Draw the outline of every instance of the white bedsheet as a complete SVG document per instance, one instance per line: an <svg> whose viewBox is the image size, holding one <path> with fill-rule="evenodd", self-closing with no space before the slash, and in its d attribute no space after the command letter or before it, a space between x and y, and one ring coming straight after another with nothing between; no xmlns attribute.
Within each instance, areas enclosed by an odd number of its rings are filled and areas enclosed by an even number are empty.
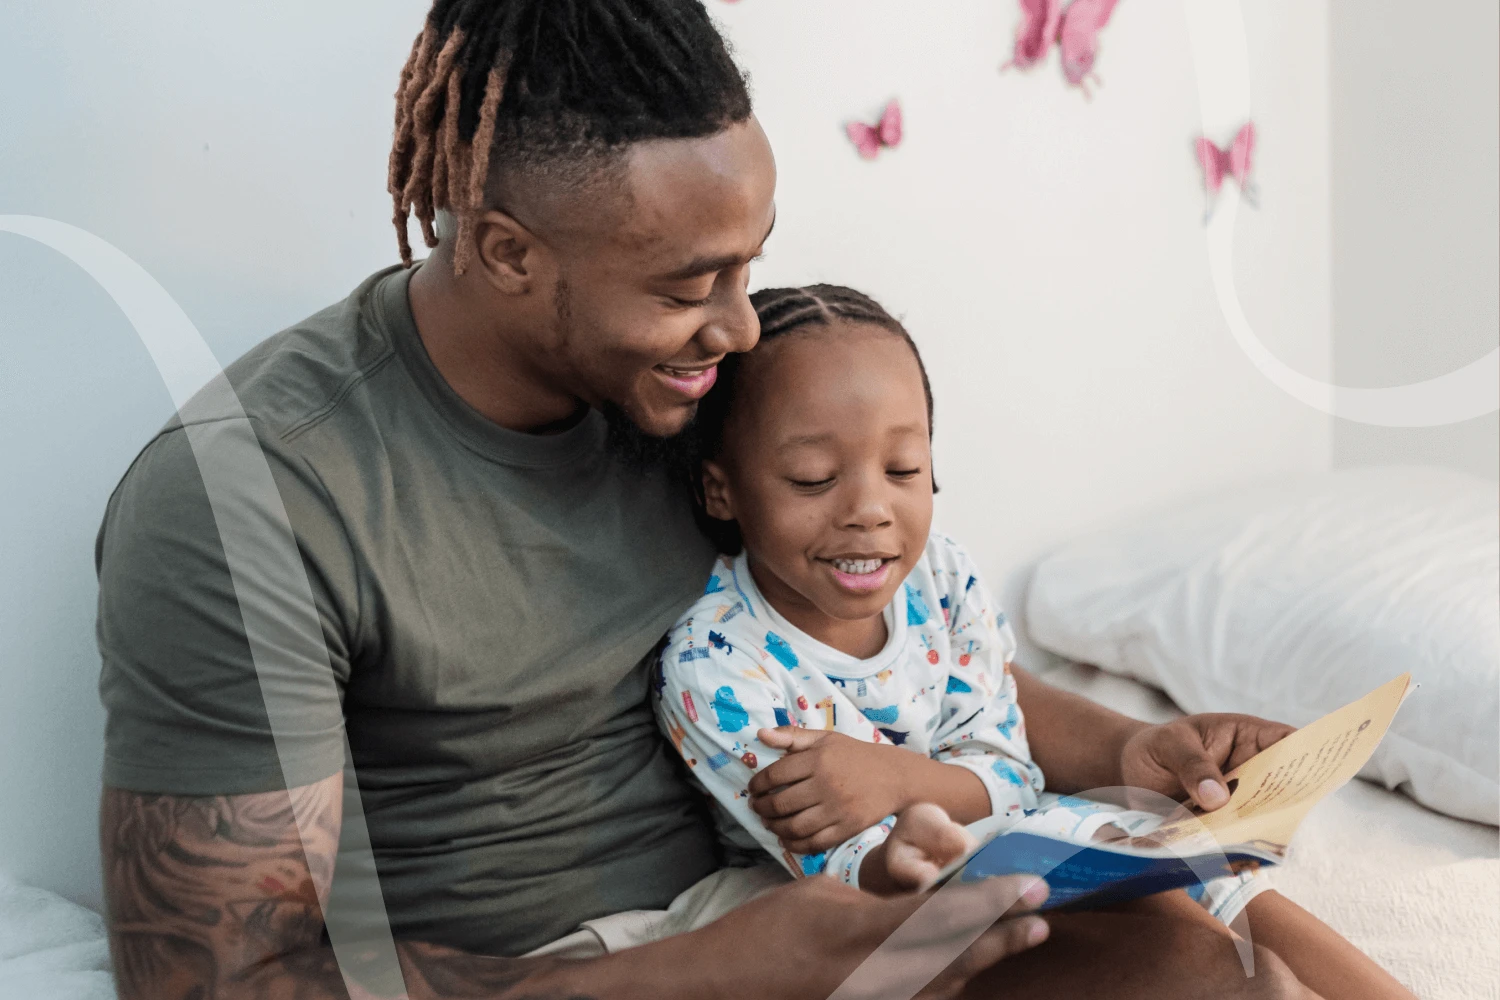
<svg viewBox="0 0 1500 1000"><path fill-rule="evenodd" d="M0 1000L115 1000L116 996L111 976L104 923L98 914L44 890L20 886L0 872Z"/></svg>
<svg viewBox="0 0 1500 1000"><path fill-rule="evenodd" d="M1283 894L1319 917L1380 963L1424 1000L1477 1000L1500 997L1500 832L1491 826L1455 819L1432 811L1400 795L1357 779L1313 809L1297 832L1288 862L1271 873L1272 882ZM1159 723L1182 714L1162 693L1143 684L1081 665L1067 664L1041 673L1045 680L1138 718Z"/></svg>

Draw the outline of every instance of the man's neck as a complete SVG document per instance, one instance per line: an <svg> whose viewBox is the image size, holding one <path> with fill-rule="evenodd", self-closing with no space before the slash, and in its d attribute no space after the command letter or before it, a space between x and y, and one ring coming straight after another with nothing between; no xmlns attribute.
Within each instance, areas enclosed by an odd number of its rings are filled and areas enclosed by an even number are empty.
<svg viewBox="0 0 1500 1000"><path fill-rule="evenodd" d="M526 339L522 331L507 328L505 310L497 306L472 277L457 277L443 254L436 253L418 266L408 285L409 303L422 344L441 376L466 403L489 420L508 429L537 434L556 433L576 424L587 408L570 393L548 386L546 374L529 361L521 347Z"/></svg>

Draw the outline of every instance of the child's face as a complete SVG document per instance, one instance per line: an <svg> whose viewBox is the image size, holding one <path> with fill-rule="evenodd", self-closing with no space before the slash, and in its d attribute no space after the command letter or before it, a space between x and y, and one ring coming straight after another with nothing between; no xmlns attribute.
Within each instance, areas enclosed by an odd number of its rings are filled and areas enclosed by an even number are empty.
<svg viewBox="0 0 1500 1000"><path fill-rule="evenodd" d="M763 592L778 608L815 636L818 616L850 622L879 615L923 553L931 524L933 505L929 427L919 365L909 346L898 336L876 326L840 322L831 327L809 327L764 343L745 364L719 461L705 463L705 491L711 516L737 520Z"/></svg>

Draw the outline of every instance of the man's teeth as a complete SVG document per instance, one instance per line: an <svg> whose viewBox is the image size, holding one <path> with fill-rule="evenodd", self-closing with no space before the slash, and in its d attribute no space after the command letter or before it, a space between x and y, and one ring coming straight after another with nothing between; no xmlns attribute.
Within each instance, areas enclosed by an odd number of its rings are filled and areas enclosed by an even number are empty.
<svg viewBox="0 0 1500 1000"><path fill-rule="evenodd" d="M839 571L853 575L867 575L878 571L883 564L883 560L878 559L853 560L849 559L833 559L832 563Z"/></svg>

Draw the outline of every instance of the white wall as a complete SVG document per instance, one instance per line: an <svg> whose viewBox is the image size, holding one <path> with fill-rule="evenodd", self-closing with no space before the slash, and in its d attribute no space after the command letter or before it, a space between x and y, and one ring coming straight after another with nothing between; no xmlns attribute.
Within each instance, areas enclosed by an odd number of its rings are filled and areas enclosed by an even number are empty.
<svg viewBox="0 0 1500 1000"><path fill-rule="evenodd" d="M735 6L711 0L748 66L781 169L778 229L757 284L835 280L868 289L905 317L926 352L937 392L940 517L1013 597L1027 562L1046 547L1088 527L1179 494L1327 464L1330 425L1265 382L1231 341L1210 289L1203 242L1201 189L1190 149L1198 108L1181 6L1133 1L1119 5L1098 66L1106 83L1091 103L1063 87L1055 61L1031 75L996 73L1010 46L1014 5L986 0L747 0ZM393 256L384 183L394 81L426 6L422 0L319 0L185 6L168 0L75 0L0 7L0 211L52 216L92 230L132 254L179 299L224 362L273 331L339 297ZM110 302L62 259L16 237L0 235L0 469L0 868L86 901L96 900L95 813L102 718L94 688L92 538L109 489L170 408L149 361ZM1257 170L1263 208L1239 216L1237 286L1256 331L1279 356L1308 375L1329 377L1327 14L1323 3L1271 0L1246 6L1262 152ZM858 160L841 135L846 116L874 112L893 94L907 104L908 143L873 165Z"/></svg>
<svg viewBox="0 0 1500 1000"><path fill-rule="evenodd" d="M869 0L855 8L839 0L747 0L720 13L753 77L756 99L781 167L778 228L756 283L835 281L867 289L903 316L928 357L936 390L941 523L972 550L1013 599L1027 563L1043 549L1097 523L1184 493L1328 463L1328 419L1293 402L1259 375L1231 340L1210 286L1201 220L1205 204L1190 141L1198 130L1199 101L1181 4L1122 2L1104 33L1098 70L1105 83L1091 102L1064 86L1056 60L1030 74L996 72L1009 53L1017 6L988 0L949 0L940 4ZM1237 285L1255 331L1283 360L1310 376L1328 378L1327 24L1324 4L1277 0L1245 5L1255 113L1263 137L1256 172L1263 208L1238 216ZM839 126L851 114L872 115L894 94L906 104L907 144L871 165L855 157Z"/></svg>
<svg viewBox="0 0 1500 1000"><path fill-rule="evenodd" d="M1331 52L1333 263L1332 277L1336 375L1344 385L1381 386L1430 379L1469 363L1495 348L1500 329L1500 39L1500 5L1491 0L1449 0L1436 6L1389 0L1331 5ZM1393 430L1338 422L1333 437L1337 466L1399 461L1444 464L1500 478L1500 415L1495 414L1440 429Z"/></svg>

